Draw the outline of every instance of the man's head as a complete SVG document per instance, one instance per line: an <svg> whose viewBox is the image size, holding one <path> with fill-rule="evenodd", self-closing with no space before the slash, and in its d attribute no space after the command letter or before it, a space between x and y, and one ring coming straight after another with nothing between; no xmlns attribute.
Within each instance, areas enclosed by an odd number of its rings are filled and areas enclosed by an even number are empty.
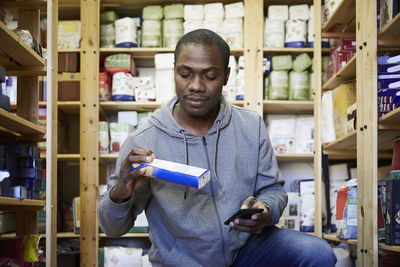
<svg viewBox="0 0 400 267"><path fill-rule="evenodd" d="M230 70L228 67L229 57L229 47L224 40L215 33L211 31L202 29L191 32L183 36L177 45L175 52L175 77L176 93L179 100L179 105L176 109L177 115L188 120L196 118L203 120L211 120L217 116L223 85L227 84Z"/></svg>
<svg viewBox="0 0 400 267"><path fill-rule="evenodd" d="M178 42L176 46L174 56L175 54L175 63L179 55L183 46L189 45L196 46L200 45L205 46L216 46L219 50L223 60L225 71L228 67L230 52L230 48L228 44L217 34L211 30L203 29L198 29L200 30L195 30L188 33L183 36Z"/></svg>

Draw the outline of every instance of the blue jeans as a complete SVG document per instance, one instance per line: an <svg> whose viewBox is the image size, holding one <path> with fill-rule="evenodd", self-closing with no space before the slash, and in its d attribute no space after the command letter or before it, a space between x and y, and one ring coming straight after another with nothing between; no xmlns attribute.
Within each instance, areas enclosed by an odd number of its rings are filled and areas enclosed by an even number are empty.
<svg viewBox="0 0 400 267"><path fill-rule="evenodd" d="M240 251L233 265L236 267L242 266L247 267L253 266L280 267L331 267L335 266L336 258L330 245L324 240L315 236L298 231L274 227L268 227L260 234L255 234L251 235L244 247Z"/></svg>

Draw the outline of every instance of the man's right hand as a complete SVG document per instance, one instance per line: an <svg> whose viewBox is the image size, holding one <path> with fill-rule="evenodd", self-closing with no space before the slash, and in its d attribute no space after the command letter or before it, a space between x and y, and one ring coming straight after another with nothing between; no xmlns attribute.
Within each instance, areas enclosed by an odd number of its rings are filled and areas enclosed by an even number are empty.
<svg viewBox="0 0 400 267"><path fill-rule="evenodd" d="M137 163L147 163L152 162L155 158L155 156L151 150L141 147L135 147L129 154L122 162L116 185L110 192L110 198L115 202L121 202L125 201L130 198L131 195L134 190L142 185L143 181L147 178L144 175L146 171L145 167L134 170L132 170L132 164Z"/></svg>

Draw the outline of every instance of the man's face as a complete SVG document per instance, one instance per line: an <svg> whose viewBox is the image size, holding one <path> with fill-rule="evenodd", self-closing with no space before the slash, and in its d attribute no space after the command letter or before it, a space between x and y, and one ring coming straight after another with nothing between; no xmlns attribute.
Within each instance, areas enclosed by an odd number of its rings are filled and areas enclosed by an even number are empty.
<svg viewBox="0 0 400 267"><path fill-rule="evenodd" d="M222 90L222 86L226 84L229 74L229 69L224 71L224 65L221 53L216 46L194 45L183 45L175 63L175 75L176 93L180 103L182 112L191 117L202 117L206 118L218 111L218 103L220 99Z"/></svg>

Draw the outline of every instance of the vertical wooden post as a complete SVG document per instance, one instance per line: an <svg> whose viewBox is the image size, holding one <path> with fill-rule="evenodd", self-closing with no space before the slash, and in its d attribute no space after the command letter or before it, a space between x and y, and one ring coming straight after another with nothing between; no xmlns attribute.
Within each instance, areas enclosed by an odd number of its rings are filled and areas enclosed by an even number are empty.
<svg viewBox="0 0 400 267"><path fill-rule="evenodd" d="M376 0L356 0L356 27L357 49L357 139L357 167L358 189L358 233L357 252L358 266L378 266L378 248L377 225L377 160L378 148L377 135L378 131L377 118L377 27Z"/></svg>
<svg viewBox="0 0 400 267"><path fill-rule="evenodd" d="M321 78L322 76L321 53L322 49L321 48L321 1L317 0L314 3L314 56L313 60L314 66L314 125L315 132L314 139L314 176L315 190L314 188L315 196L315 210L314 231L316 236L322 237L322 153L321 132L320 125L322 89L322 82Z"/></svg>
<svg viewBox="0 0 400 267"><path fill-rule="evenodd" d="M244 27L244 40L245 76L244 85L245 83L244 98L245 103L244 107L256 110L262 117L263 113L263 105L262 101L263 97L263 27L264 29L263 20L264 22L263 13L264 0L245 0L244 3L245 8Z"/></svg>
<svg viewBox="0 0 400 267"><path fill-rule="evenodd" d="M99 25L100 1L94 0L81 0L81 30L82 34L81 45L81 78L80 97L81 101L80 112L80 194L81 216L80 243L81 251L80 256L81 266L98 266L98 230L97 211L99 194L98 193L98 170L99 166L98 159L98 118L99 114L98 87L99 55Z"/></svg>
<svg viewBox="0 0 400 267"><path fill-rule="evenodd" d="M57 154L58 110L57 106L58 92L57 74L58 70L58 0L47 1L47 49L48 53L47 64L47 138L46 161L46 235L46 267L52 267L57 266L57 186Z"/></svg>

